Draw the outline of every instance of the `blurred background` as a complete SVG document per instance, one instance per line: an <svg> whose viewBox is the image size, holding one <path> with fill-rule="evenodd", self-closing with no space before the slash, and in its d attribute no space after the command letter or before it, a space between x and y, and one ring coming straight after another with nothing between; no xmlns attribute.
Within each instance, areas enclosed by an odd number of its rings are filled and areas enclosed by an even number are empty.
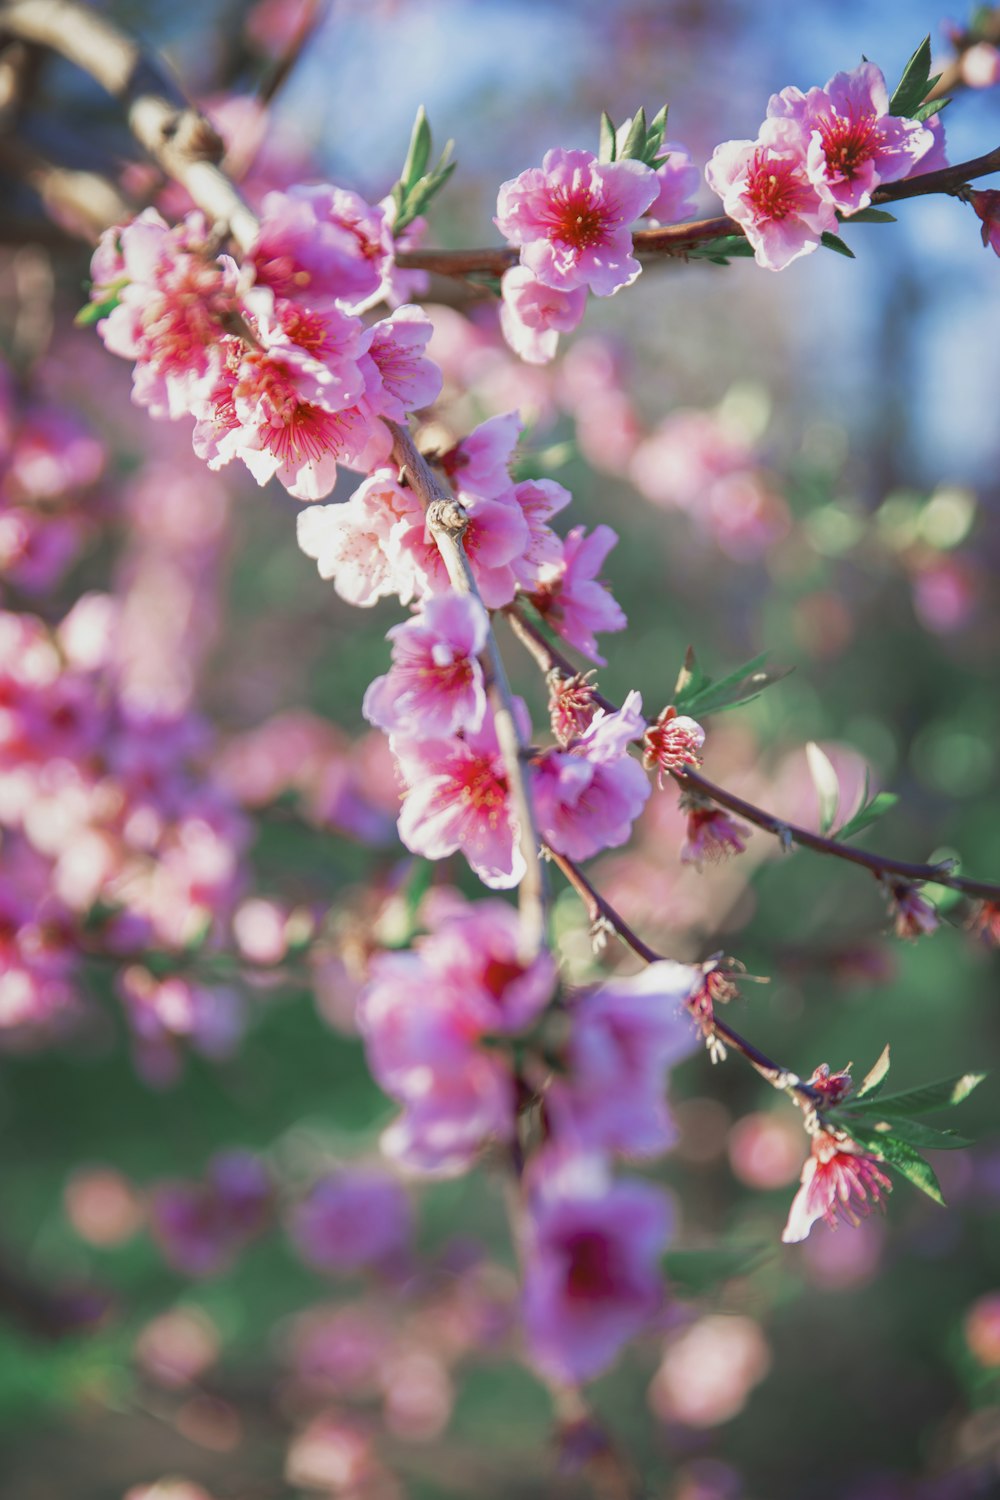
<svg viewBox="0 0 1000 1500"><path fill-rule="evenodd" d="M0 1494L19 1500L254 1500L322 1494L368 1499L589 1494L572 1472L552 1474L549 1397L518 1356L515 1277L499 1171L414 1189L379 1165L378 1136L394 1110L368 1077L351 1015L370 944L397 941L427 873L394 840L395 790L385 750L360 717L364 687L385 667L395 607L350 610L296 549L292 498L206 469L190 455L188 423L156 424L129 402L129 371L71 318L84 299L89 251L63 206L49 227L15 162L1 154L0 344L6 364L0 552L3 607L56 625L82 596L112 594L123 620L115 680L129 700L185 723L164 754L218 837L187 888L198 931L162 918L163 965L81 959L58 1017L0 1031ZM901 798L865 844L914 860L959 855L966 874L1000 877L998 268L967 205L929 197L899 205L898 223L845 229L856 261L820 250L776 277L748 261L651 265L628 293L596 305L552 367L523 366L499 341L491 297L437 281L427 295L447 386L431 434L443 443L495 412L524 411L523 473L546 474L573 490L572 524L608 522L621 537L604 570L630 626L607 641L602 691L663 707L688 644L715 676L764 650L795 671L749 707L709 722L706 774L788 818L819 823L803 745L818 740L840 774L842 822L870 783ZM1000 1156L990 1084L965 1105L956 1127L983 1143L936 1161L947 1210L899 1183L885 1217L777 1246L807 1146L797 1114L735 1059L714 1068L705 1056L681 1066L671 1083L681 1142L662 1174L676 1191L682 1245L750 1240L774 1248L757 1270L672 1303L666 1318L594 1390L594 1403L659 1498L684 1500L946 1500L1000 1494ZM925 33L943 63L955 57L945 15L924 0L801 5L471 0L332 0L264 115L254 104L311 12L290 2L173 4L108 7L116 20L171 57L187 91L214 114L253 195L294 181L330 179L378 201L399 174L416 106L426 105L437 144L454 137L459 169L433 208L428 244L493 245L496 189L555 145L596 147L597 119L670 104L668 134L702 167L719 141L755 135L772 91L820 84L866 55L894 82ZM646 938L683 960L730 952L769 984L745 984L730 1013L738 1029L803 1076L822 1062L864 1073L890 1041L896 1086L997 1065L997 962L939 887L940 930L917 945L893 937L881 891L863 872L753 836L745 856L702 873L678 863L684 823L671 788L652 800L631 848L594 864L593 880ZM55 160L113 172L132 199L185 207L135 156L110 103L70 67L50 59L34 80L22 136ZM950 161L991 150L1000 132L998 90L960 86L944 117ZM388 1237L345 1256L300 1208L311 1187L329 1179L334 1207ZM596 973L576 897L560 889L554 914L564 959L578 977ZM543 724L542 687L510 642L511 673ZM56 819L50 857L97 857ZM226 937L179 961L209 927Z"/></svg>

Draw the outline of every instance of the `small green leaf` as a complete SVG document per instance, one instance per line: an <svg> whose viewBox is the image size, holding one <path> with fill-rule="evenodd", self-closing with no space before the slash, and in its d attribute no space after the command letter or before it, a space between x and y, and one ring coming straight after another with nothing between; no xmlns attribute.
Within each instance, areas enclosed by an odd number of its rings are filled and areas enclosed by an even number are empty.
<svg viewBox="0 0 1000 1500"><path fill-rule="evenodd" d="M640 107L633 119L629 129L618 153L618 160L640 159L646 142L647 128L646 118L644 109Z"/></svg>
<svg viewBox="0 0 1000 1500"><path fill-rule="evenodd" d="M841 255L851 259L855 258L854 253L840 237L826 230L821 236L821 245Z"/></svg>
<svg viewBox="0 0 1000 1500"><path fill-rule="evenodd" d="M943 1130L909 1118L892 1116L887 1109L877 1113L877 1103L860 1120L848 1110L830 1111L828 1117L853 1134L857 1129L867 1137L873 1136L881 1141L890 1138L903 1141L916 1148L932 1150L950 1150L969 1147L974 1142L949 1129Z"/></svg>
<svg viewBox="0 0 1000 1500"><path fill-rule="evenodd" d="M886 211L873 207L867 207L856 212L843 216L842 221L850 224L861 223L893 223L897 222L896 216Z"/></svg>
<svg viewBox="0 0 1000 1500"><path fill-rule="evenodd" d="M406 191L410 190L425 173L429 161L432 142L431 134L424 106L420 105L418 109L411 135L408 152L401 176L401 181Z"/></svg>
<svg viewBox="0 0 1000 1500"><path fill-rule="evenodd" d="M890 1067L890 1046L886 1044L876 1063L865 1077L854 1099L859 1099L867 1097L871 1098L880 1091L889 1073Z"/></svg>
<svg viewBox="0 0 1000 1500"><path fill-rule="evenodd" d="M616 159L616 132L613 122L607 112L602 112L600 120L599 133L599 153L598 158L600 163L613 163Z"/></svg>
<svg viewBox="0 0 1000 1500"><path fill-rule="evenodd" d="M809 741L805 748L809 770L818 796L820 816L820 833L825 836L833 825L839 808L840 796L840 785L836 770L825 753L815 741Z"/></svg>
<svg viewBox="0 0 1000 1500"><path fill-rule="evenodd" d="M86 303L77 313L74 318L74 325L80 327L91 327L103 318L109 315L119 304L120 299L116 296L97 302Z"/></svg>
<svg viewBox="0 0 1000 1500"><path fill-rule="evenodd" d="M733 1277L747 1274L775 1254L774 1248L767 1244L749 1244L741 1246L717 1246L701 1250L674 1250L666 1252L663 1262L666 1274L679 1296L696 1296Z"/></svg>
<svg viewBox="0 0 1000 1500"><path fill-rule="evenodd" d="M897 794L880 792L869 802L865 802L862 806L833 836L838 840L848 840L879 819L899 801Z"/></svg>
<svg viewBox="0 0 1000 1500"><path fill-rule="evenodd" d="M752 701L768 686L789 674L792 668L765 669L763 665L768 653L763 653L717 682L702 675L703 680L697 688L690 686L683 689L675 698L675 706L679 712L696 717Z"/></svg>
<svg viewBox="0 0 1000 1500"><path fill-rule="evenodd" d="M668 106L664 105L650 124L647 134L644 158L647 164L652 165L657 158L657 154L661 148L665 137L668 114Z"/></svg>
<svg viewBox="0 0 1000 1500"><path fill-rule="evenodd" d="M754 254L753 248L743 235L729 235L691 246L686 252L690 259L707 259L717 263L727 263L730 258L751 258Z"/></svg>
<svg viewBox="0 0 1000 1500"><path fill-rule="evenodd" d="M874 1131L851 1127L851 1133L860 1144L879 1156L910 1182L943 1206L944 1200L936 1175L930 1165L922 1158L914 1147L892 1135L879 1135Z"/></svg>
<svg viewBox="0 0 1000 1500"><path fill-rule="evenodd" d="M881 1097L878 1102L867 1105L851 1101L851 1109L882 1111L895 1116L917 1115L951 1107L964 1101L985 1079L987 1074L967 1073L920 1087Z"/></svg>
<svg viewBox="0 0 1000 1500"><path fill-rule="evenodd" d="M931 54L930 37L926 36L906 64L901 80L889 100L889 114L899 117L913 118L913 113L922 103L930 89L930 76Z"/></svg>
<svg viewBox="0 0 1000 1500"><path fill-rule="evenodd" d="M923 104L913 113L912 118L921 123L931 118L942 110L952 102L951 97L942 97Z"/></svg>

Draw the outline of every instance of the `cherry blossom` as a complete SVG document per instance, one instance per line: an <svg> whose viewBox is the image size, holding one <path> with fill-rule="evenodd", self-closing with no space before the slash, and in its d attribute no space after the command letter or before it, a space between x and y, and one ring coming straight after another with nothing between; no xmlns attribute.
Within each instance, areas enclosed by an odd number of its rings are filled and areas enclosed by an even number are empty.
<svg viewBox="0 0 1000 1500"><path fill-rule="evenodd" d="M650 795L650 783L640 764L628 755L628 745L641 736L646 725L641 714L641 695L631 691L620 710L611 714L599 709L582 735L566 750L548 750L538 761L533 786L539 822L545 840L554 849L574 859L584 859L604 849L616 847L628 841L632 825Z"/></svg>
<svg viewBox="0 0 1000 1500"><path fill-rule="evenodd" d="M830 195L823 196L808 174L806 160L810 138L801 121L788 117L765 120L757 140L734 140L717 147L705 170L709 186L722 198L724 211L743 227L758 264L770 270L781 270L798 258L817 249L823 233L837 231L836 209Z"/></svg>
<svg viewBox="0 0 1000 1500"><path fill-rule="evenodd" d="M557 350L559 334L572 331L582 320L586 303L586 288L564 291L549 286L539 279L525 265L506 270L501 280L501 295L500 324L504 337L514 352L529 364L545 364L554 358Z"/></svg>
<svg viewBox="0 0 1000 1500"><path fill-rule="evenodd" d="M538 585L530 591L531 601L554 631L597 665L607 664L597 651L596 633L617 631L625 628L628 620L607 586L596 577L618 536L610 527L601 524L587 536L584 526L574 527L563 541L561 561L540 568Z"/></svg>
<svg viewBox="0 0 1000 1500"><path fill-rule="evenodd" d="M812 1137L811 1154L804 1164L800 1187L794 1199L782 1237L783 1243L797 1243L806 1238L815 1222L822 1217L833 1229L839 1219L854 1226L891 1190L891 1182L881 1169L877 1159L852 1142L822 1130Z"/></svg>
<svg viewBox="0 0 1000 1500"><path fill-rule="evenodd" d="M471 596L447 592L427 598L420 613L388 632L393 642L393 666L388 674L375 680L366 691L362 709L368 721L388 731L442 738L466 729L475 730L481 725L487 708L482 668L476 658L485 646L489 625L483 609Z"/></svg>

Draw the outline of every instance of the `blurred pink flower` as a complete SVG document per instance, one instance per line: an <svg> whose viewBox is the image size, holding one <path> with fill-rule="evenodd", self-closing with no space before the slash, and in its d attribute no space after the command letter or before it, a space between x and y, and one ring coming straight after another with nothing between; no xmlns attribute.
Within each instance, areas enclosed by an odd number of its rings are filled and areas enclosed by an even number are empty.
<svg viewBox="0 0 1000 1500"><path fill-rule="evenodd" d="M569 332L579 325L585 310L587 293L584 287L569 291L558 290L537 279L526 266L520 265L506 271L501 280L500 325L505 339L513 351L529 364L544 364L553 359L557 350L559 334Z"/></svg>
<svg viewBox="0 0 1000 1500"><path fill-rule="evenodd" d="M291 1239L306 1262L322 1272L344 1275L367 1269L387 1268L406 1251L412 1231L410 1203L402 1187L383 1171L350 1166L321 1178L292 1212L290 1224Z"/></svg>
<svg viewBox="0 0 1000 1500"><path fill-rule="evenodd" d="M880 1203L893 1186L875 1158L851 1141L837 1139L822 1129L812 1137L811 1152L803 1167L800 1188L794 1199L782 1237L783 1243L796 1243L806 1238L815 1222L821 1218L833 1229L839 1219L857 1227L860 1216L867 1216L873 1206Z"/></svg>

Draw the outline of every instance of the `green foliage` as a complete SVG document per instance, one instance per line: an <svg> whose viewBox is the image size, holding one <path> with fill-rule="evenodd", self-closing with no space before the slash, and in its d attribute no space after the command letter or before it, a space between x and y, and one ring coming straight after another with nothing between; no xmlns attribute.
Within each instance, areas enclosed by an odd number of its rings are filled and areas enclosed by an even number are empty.
<svg viewBox="0 0 1000 1500"><path fill-rule="evenodd" d="M732 258L753 258L754 249L743 235L726 235L688 248L685 253L691 259L705 259L714 264L727 265Z"/></svg>
<svg viewBox="0 0 1000 1500"><path fill-rule="evenodd" d="M773 1245L757 1243L738 1245L720 1245L698 1250L673 1250L666 1252L663 1259L664 1269L675 1294L684 1297L696 1297L735 1277L749 1274L776 1254Z"/></svg>
<svg viewBox="0 0 1000 1500"><path fill-rule="evenodd" d="M921 42L907 63L899 83L893 92L889 104L889 112L896 117L916 118L916 112L941 75L930 77L931 55L930 37L926 36Z"/></svg>
<svg viewBox="0 0 1000 1500"><path fill-rule="evenodd" d="M425 211L432 199L446 183L457 165L451 158L454 142L448 141L435 167L428 171L432 148L431 132L424 107L419 106L401 176L392 189L391 196L395 209L394 234L398 235Z"/></svg>
<svg viewBox="0 0 1000 1500"><path fill-rule="evenodd" d="M884 210L870 206L847 215L837 215L843 223L893 223L897 222L896 216Z"/></svg>
<svg viewBox="0 0 1000 1500"><path fill-rule="evenodd" d="M866 770L864 790L860 808L832 835L838 840L846 841L862 831L878 820L898 802L898 795L881 791L869 799L870 779L869 774Z"/></svg>
<svg viewBox="0 0 1000 1500"><path fill-rule="evenodd" d="M828 231L824 231L821 236L821 244L834 252L851 259L855 258L854 253L840 237Z"/></svg>
<svg viewBox="0 0 1000 1500"><path fill-rule="evenodd" d="M657 165L661 159L657 156L662 147L666 128L668 108L665 104L649 125L642 106L629 123L628 129L620 146L617 141L618 133L610 116L604 111L600 119L598 160L603 163L627 160L637 160L651 167Z"/></svg>
<svg viewBox="0 0 1000 1500"><path fill-rule="evenodd" d="M809 768L819 802L820 814L820 833L825 836L831 828L835 820L839 806L840 796L839 780L835 768L819 745L812 741L806 744L806 755Z"/></svg>
<svg viewBox="0 0 1000 1500"><path fill-rule="evenodd" d="M693 648L689 647L675 689L673 702L679 713L698 717L753 701L765 688L787 676L794 669L788 668L765 669L764 665L768 653L762 653L723 678L716 681L704 672L697 661Z"/></svg>

